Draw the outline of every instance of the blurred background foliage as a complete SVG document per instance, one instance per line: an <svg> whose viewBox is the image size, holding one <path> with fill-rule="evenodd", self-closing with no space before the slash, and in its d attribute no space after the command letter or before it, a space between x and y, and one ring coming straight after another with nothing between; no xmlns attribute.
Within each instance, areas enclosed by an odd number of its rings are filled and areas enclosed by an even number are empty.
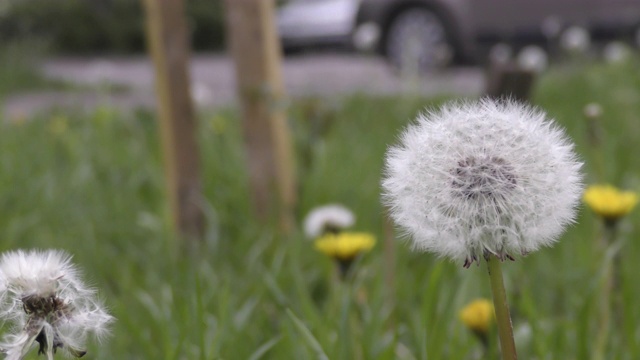
<svg viewBox="0 0 640 360"><path fill-rule="evenodd" d="M122 0L3 0L0 6L0 43L8 43L28 39L37 39L49 45L51 51L62 53L96 54L113 53L141 53L145 50L143 10L140 1ZM221 0L186 0L187 17L193 50L220 50L224 43L224 20Z"/></svg>

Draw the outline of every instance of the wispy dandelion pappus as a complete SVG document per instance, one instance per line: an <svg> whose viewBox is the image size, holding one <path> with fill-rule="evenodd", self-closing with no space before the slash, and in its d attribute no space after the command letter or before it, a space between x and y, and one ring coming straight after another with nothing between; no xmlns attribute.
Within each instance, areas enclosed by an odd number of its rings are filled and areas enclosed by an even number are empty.
<svg viewBox="0 0 640 360"><path fill-rule="evenodd" d="M475 102L452 102L439 109L421 115L402 134L399 145L390 148L386 156L383 198L390 207L392 219L410 234L416 248L461 261L467 267L491 253L502 260L511 259L552 244L568 224L574 220L582 189L581 163L577 159L572 143L560 128L540 110L511 101L498 101L485 99Z"/></svg>
<svg viewBox="0 0 640 360"><path fill-rule="evenodd" d="M86 354L84 344L89 333L93 333L99 339L108 333L107 327L113 320L96 297L96 291L85 286L80 280L77 268L70 263L71 257L60 251L18 251L4 253L0 259L0 319L13 325L14 333L5 333L0 344L0 351L6 355L6 360L22 360L35 342L39 343L38 354L43 354L50 360L59 349L71 356L81 357Z"/></svg>
<svg viewBox="0 0 640 360"><path fill-rule="evenodd" d="M516 182L512 167L503 159L498 157L470 157L458 162L458 166L451 171L453 176L452 183L453 188L458 190L463 197L477 199L481 197L484 198L494 199L500 197L511 189L515 188Z"/></svg>
<svg viewBox="0 0 640 360"><path fill-rule="evenodd" d="M355 216L351 210L340 204L329 204L327 205L319 206L312 209L307 215L304 220L304 230L307 237L313 239L326 234L336 234L354 225L355 221Z"/></svg>

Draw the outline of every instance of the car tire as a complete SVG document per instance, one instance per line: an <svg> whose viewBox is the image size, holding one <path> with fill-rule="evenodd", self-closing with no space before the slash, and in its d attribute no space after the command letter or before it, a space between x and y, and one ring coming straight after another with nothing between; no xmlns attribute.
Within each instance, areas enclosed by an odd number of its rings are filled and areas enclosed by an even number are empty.
<svg viewBox="0 0 640 360"><path fill-rule="evenodd" d="M394 68L404 73L422 73L430 71L435 68L447 66L451 63L453 56L453 48L450 43L445 24L437 14L425 8L413 7L402 11L393 18L387 28L383 50L388 60Z"/></svg>

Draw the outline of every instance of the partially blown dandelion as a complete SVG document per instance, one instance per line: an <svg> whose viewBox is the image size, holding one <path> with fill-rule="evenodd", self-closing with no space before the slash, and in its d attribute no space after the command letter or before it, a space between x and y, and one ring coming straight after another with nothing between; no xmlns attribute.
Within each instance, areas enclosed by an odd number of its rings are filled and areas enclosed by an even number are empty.
<svg viewBox="0 0 640 360"><path fill-rule="evenodd" d="M554 242L566 226L574 220L582 189L580 169L572 144L560 129L539 110L510 101L499 102L486 99L477 102L451 103L442 108L419 116L416 124L410 126L401 137L401 145L389 149L386 159L386 176L383 182L384 198L391 208L391 215L412 237L416 248L464 262L466 268L486 254L493 254L502 259L523 255Z"/></svg>
<svg viewBox="0 0 640 360"><path fill-rule="evenodd" d="M355 216L351 210L339 204L331 204L317 207L311 210L304 220L304 229L305 233L309 238L314 239L327 233L337 233L353 226L355 220Z"/></svg>
<svg viewBox="0 0 640 360"><path fill-rule="evenodd" d="M39 343L39 354L45 354L49 360L53 359L53 355L59 349L72 356L81 357L86 353L84 344L89 333L93 333L99 338L109 333L107 327L113 320L97 299L95 289L87 288L80 280L78 270L70 263L71 257L62 251L18 251L4 253L0 259L0 319L13 325L14 333L5 334L0 343L0 348L8 360L22 360L35 341Z"/></svg>

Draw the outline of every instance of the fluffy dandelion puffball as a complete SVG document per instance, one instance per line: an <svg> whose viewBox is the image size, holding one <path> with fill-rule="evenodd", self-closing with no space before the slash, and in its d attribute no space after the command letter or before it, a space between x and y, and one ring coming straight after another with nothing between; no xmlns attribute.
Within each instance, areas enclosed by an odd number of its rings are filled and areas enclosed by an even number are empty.
<svg viewBox="0 0 640 360"><path fill-rule="evenodd" d="M587 188L584 193L583 200L593 211L607 221L615 221L631 212L638 202L638 197L635 192L627 191L623 191L611 185L592 185Z"/></svg>
<svg viewBox="0 0 640 360"><path fill-rule="evenodd" d="M589 32L584 28L577 26L572 26L565 30L562 34L560 39L560 43L563 49L567 51L579 53L583 53L587 51L591 43L591 38Z"/></svg>
<svg viewBox="0 0 640 360"><path fill-rule="evenodd" d="M23 358L35 342L39 343L39 353L46 354L49 359L53 358L53 354L59 349L69 355L80 357L86 353L84 345L88 335L92 333L99 339L108 333L108 325L113 321L113 317L109 315L97 298L95 290L86 286L80 279L78 270L70 263L71 257L62 251L18 251L4 253L0 259L0 319L13 325L13 332L5 333L0 343L0 348L8 360L18 360Z"/></svg>
<svg viewBox="0 0 640 360"><path fill-rule="evenodd" d="M561 129L540 110L514 102L484 99L476 102L454 102L419 116L415 124L409 126L401 136L400 144L389 149L386 158L383 198L390 208L392 218L411 235L415 248L464 262L468 266L485 254L492 253L502 259L524 254L552 244L564 230L565 226L573 222L582 191L581 165L574 152L574 146Z"/></svg>
<svg viewBox="0 0 640 360"><path fill-rule="evenodd" d="M543 72L548 66L548 57L546 51L540 47L531 45L522 49L517 57L517 61L520 67L526 70L535 72L539 73Z"/></svg>
<svg viewBox="0 0 640 360"><path fill-rule="evenodd" d="M304 220L304 229L305 233L310 239L314 239L326 233L336 233L352 226L355 222L355 217L352 211L344 206L337 204L326 205L317 207L311 210Z"/></svg>
<svg viewBox="0 0 640 360"><path fill-rule="evenodd" d="M494 305L491 301L484 299L478 299L471 302L462 309L459 314L459 317L463 324L473 331L480 333L487 333L491 325L493 324L495 317Z"/></svg>
<svg viewBox="0 0 640 360"><path fill-rule="evenodd" d="M600 104L596 103L589 103L583 108L583 112L585 116L585 117L595 119L601 117L603 113L603 110Z"/></svg>

